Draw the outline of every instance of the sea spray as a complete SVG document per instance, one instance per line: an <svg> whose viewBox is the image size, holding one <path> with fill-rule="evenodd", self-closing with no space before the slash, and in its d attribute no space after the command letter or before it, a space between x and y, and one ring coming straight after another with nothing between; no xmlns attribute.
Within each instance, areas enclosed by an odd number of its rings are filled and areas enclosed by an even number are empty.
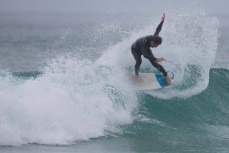
<svg viewBox="0 0 229 153"><path fill-rule="evenodd" d="M201 11L189 13L191 12L181 14L173 13L167 13L166 20L162 29L161 35L163 39L162 45L157 48L152 48L153 54L157 57L165 57L169 62L165 62L167 61L161 63L167 71L172 71L175 73L175 77L173 81L173 85L171 87L156 91L152 91L146 92L152 95L158 97L168 99L175 97L189 97L199 93L206 89L208 85L209 76L209 72L211 67L214 63L218 44L218 36L219 21L215 18L210 17ZM150 63L145 59L141 67L143 70L148 68L153 69ZM147 28L148 34L152 33L152 26L151 28Z"/></svg>
<svg viewBox="0 0 229 153"><path fill-rule="evenodd" d="M0 97L0 124L0 145L18 145L31 143L48 144L71 144L77 141L105 136L111 132L120 132L120 126L133 123L134 118L133 113L138 107L138 97L129 80L128 75L133 72L133 67L135 63L130 51L131 44L138 38L145 35L153 34L156 27L159 22L157 18L153 18L150 22L139 31L134 33L129 37L103 51L100 57L94 61L82 59L80 60L74 57L70 57L60 56L54 59L50 59L40 75L37 77L26 79L19 76L13 76L9 74L1 76ZM208 85L208 75L211 65L214 61L217 46L218 30L218 21L201 12L181 14L167 13L166 20L160 34L163 38L163 43L160 47L151 49L156 57L163 56L171 62L165 62L161 64L168 70L172 70L175 74L174 84L170 88L166 88L161 90L148 92L150 95L165 99L169 99L175 97L189 97L203 91ZM156 71L145 58L141 66L141 71L145 71L149 72Z"/></svg>
<svg viewBox="0 0 229 153"><path fill-rule="evenodd" d="M113 74L112 69L108 67L97 66L92 62L87 60L79 61L72 58L67 59L60 56L57 60L53 60L46 68L41 76L35 79L28 80L21 84L16 85L11 82L8 82L9 89L4 89L0 91L1 99L1 127L0 132L1 138L1 145L17 145L30 143L49 144L70 144L80 140L87 140L91 138L103 136L108 132L118 132L119 125L130 123L132 122L131 112L136 106L136 99L134 95L129 95L125 88L125 83L119 81L121 85L113 81L116 74ZM10 133L11 137L8 137L8 133ZM113 87L108 89L108 86Z"/></svg>

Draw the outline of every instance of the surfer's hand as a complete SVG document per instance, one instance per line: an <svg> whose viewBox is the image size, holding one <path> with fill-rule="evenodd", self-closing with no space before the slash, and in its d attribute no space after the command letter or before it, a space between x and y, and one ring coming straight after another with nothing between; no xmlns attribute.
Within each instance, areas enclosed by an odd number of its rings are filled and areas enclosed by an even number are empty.
<svg viewBox="0 0 229 153"><path fill-rule="evenodd" d="M164 77L166 78L165 79L168 84L171 84L171 79L168 75Z"/></svg>
<svg viewBox="0 0 229 153"><path fill-rule="evenodd" d="M165 60L165 58L163 57L159 58L156 58L156 62L161 62Z"/></svg>
<svg viewBox="0 0 229 153"><path fill-rule="evenodd" d="M161 17L161 21L164 21L165 17L165 13L163 13L163 15Z"/></svg>

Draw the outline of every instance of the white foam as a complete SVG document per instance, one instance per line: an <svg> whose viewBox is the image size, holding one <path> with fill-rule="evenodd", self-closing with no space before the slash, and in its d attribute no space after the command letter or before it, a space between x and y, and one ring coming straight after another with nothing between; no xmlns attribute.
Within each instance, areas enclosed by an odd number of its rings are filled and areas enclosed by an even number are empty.
<svg viewBox="0 0 229 153"><path fill-rule="evenodd" d="M30 143L51 144L70 144L80 140L85 140L106 135L106 131L119 132L119 125L130 124L133 120L132 111L137 108L137 97L128 80L127 74L131 66L132 70L135 62L130 51L131 44L138 38L145 35L152 34L158 23L158 19L153 19L151 25L139 32L133 34L127 39L107 49L98 60L94 62L87 60L79 60L73 57L61 57L51 61L45 69L43 75L35 79L23 81L14 80L9 74L1 78L0 95L0 145L18 145ZM164 40L162 45L157 49L153 49L153 53L157 57L163 56L174 63L163 63L166 69L172 69L175 73L174 85L167 89L149 92L149 94L162 98L183 97L188 97L202 92L208 86L209 72L211 66L214 62L218 36L218 23L217 19L209 17L205 14L201 12L193 12L180 15L179 13L168 12L161 34ZM144 58L141 68L149 68L154 69L150 63Z"/></svg>
<svg viewBox="0 0 229 153"><path fill-rule="evenodd" d="M106 131L110 131L115 132L120 125L132 123L132 119L131 115L133 107L136 107L136 99L135 95L128 95L128 92L125 88L125 83L119 81L122 85L114 84L116 74L113 74L112 70L106 67L97 66L93 63L89 61L79 61L71 58L67 59L61 57L56 60L51 62L44 72L43 76L36 79L28 80L21 84L15 85L12 81L8 81L7 88L1 89L0 94L1 99L0 116L1 116L0 120L1 124L0 129L0 145L17 145L30 143L51 144L69 144L79 140L87 140L94 137L98 137L106 135ZM105 87L109 85L113 88L108 89Z"/></svg>
<svg viewBox="0 0 229 153"><path fill-rule="evenodd" d="M216 51L217 51L218 39L218 31L219 23L218 19L209 16L202 11L194 11L181 14L175 13L172 11L167 13L164 25L160 34L163 38L163 44L157 48L151 49L156 57L164 57L170 62L163 62L162 64L165 68L167 70L173 71L175 74L174 85L171 87L164 90L153 91L148 93L154 96L167 99L175 97L189 97L199 93L206 89L208 85L210 67L214 64ZM135 62L130 51L131 44L138 38L142 36L152 34L158 23L158 20L154 19L154 26L151 25L137 33L133 33L131 37L108 49L104 54L97 62L103 63L112 67L120 67L117 69L126 69L132 66L132 72ZM148 60L143 57L142 56L143 62L140 69L145 69L147 68L154 69Z"/></svg>

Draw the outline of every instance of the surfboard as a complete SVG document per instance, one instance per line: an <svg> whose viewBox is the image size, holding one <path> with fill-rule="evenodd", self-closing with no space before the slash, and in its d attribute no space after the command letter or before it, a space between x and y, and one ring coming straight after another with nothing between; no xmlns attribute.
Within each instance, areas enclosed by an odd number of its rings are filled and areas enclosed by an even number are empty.
<svg viewBox="0 0 229 153"><path fill-rule="evenodd" d="M137 90L154 90L159 89L170 85L165 81L165 80L163 75L161 74L149 73L139 73L139 75L138 76L132 75L131 76L131 81L133 85L136 89Z"/></svg>

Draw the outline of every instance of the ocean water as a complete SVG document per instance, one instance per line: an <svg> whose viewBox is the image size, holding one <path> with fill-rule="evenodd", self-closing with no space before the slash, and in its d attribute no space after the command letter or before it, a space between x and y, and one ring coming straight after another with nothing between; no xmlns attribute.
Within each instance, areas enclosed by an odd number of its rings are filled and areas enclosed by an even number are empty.
<svg viewBox="0 0 229 153"><path fill-rule="evenodd" d="M160 34L163 38L163 44L159 47L152 50L156 57L164 56L167 60L161 64L168 70L174 71L175 77L170 87L154 91L141 92L135 91L127 77L133 70L134 60L130 51L131 44L139 37L153 33L160 20L161 12L127 13L94 13L56 14L42 13L28 14L2 13L0 19L0 152L6 153L11 152L21 153L30 152L34 153L39 152L65 152L121 152L125 153L156 152L229 152L229 85L228 40L229 36L228 27L228 15L220 15L215 16L207 13L203 10L179 11L172 9L166 12L166 20ZM141 72L153 72L157 71L144 58L141 67Z"/></svg>

